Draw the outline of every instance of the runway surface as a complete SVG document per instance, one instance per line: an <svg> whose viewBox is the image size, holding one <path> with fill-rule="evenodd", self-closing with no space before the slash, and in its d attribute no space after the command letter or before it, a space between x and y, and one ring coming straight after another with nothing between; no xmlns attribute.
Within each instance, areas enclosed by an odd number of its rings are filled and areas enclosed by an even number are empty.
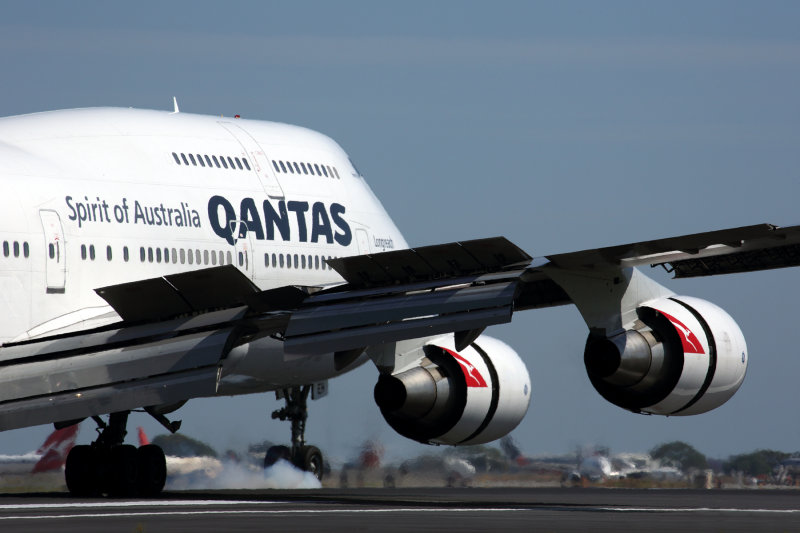
<svg viewBox="0 0 800 533"><path fill-rule="evenodd" d="M428 489L329 489L302 491L263 490L165 493L160 499L152 500L76 499L61 493L0 495L0 531L103 531L154 532L271 530L276 531L419 531L443 530L461 532L500 530L505 531L716 531L720 532L767 531L800 531L800 490L634 490L612 489Z"/></svg>

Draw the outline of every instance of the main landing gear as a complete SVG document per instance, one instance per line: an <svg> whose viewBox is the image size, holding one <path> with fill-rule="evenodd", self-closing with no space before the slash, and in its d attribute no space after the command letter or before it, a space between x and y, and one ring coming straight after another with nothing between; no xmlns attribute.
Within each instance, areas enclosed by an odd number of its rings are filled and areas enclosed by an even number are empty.
<svg viewBox="0 0 800 533"><path fill-rule="evenodd" d="M92 417L98 425L99 436L91 445L75 445L67 456L65 471L66 485L73 496L87 497L98 496L105 494L114 497L152 497L158 495L163 489L166 479L166 459L160 446L150 444L138 447L123 444L126 433L126 425L129 411L111 413L107 424L99 416Z"/></svg>
<svg viewBox="0 0 800 533"><path fill-rule="evenodd" d="M267 450L264 461L264 468L272 467L278 460L283 459L306 471L311 473L321 480L323 476L323 457L318 447L306 445L304 436L306 420L308 415L307 402L312 385L288 388L282 391L286 406L275 411L271 415L273 419L291 420L291 447L282 445L278 446L272 446Z"/></svg>

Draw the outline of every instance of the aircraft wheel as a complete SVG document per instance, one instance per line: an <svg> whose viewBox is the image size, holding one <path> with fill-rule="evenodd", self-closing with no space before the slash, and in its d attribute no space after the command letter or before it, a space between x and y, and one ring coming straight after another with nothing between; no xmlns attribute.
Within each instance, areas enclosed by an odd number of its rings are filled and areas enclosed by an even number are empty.
<svg viewBox="0 0 800 533"><path fill-rule="evenodd" d="M323 476L323 467L324 469L323 457L320 450L314 446L305 446L300 449L297 460L295 464L302 469L311 473L321 481Z"/></svg>
<svg viewBox="0 0 800 533"><path fill-rule="evenodd" d="M139 495L143 497L156 497L163 489L166 481L167 473L165 456L162 449L158 445L148 444L138 448L137 452L138 474L138 487Z"/></svg>
<svg viewBox="0 0 800 533"><path fill-rule="evenodd" d="M135 495L139 487L138 480L139 467L137 457L137 450L134 445L115 445L111 450L109 455L108 488L109 495L115 497L130 497Z"/></svg>
<svg viewBox="0 0 800 533"><path fill-rule="evenodd" d="M279 445L277 446L270 446L265 455L264 464L264 468L268 468L274 465L277 461L282 459L291 462L291 451L286 445Z"/></svg>
<svg viewBox="0 0 800 533"><path fill-rule="evenodd" d="M65 478L67 487L71 495L80 497L84 497L97 495L99 482L98 469L98 457L96 452L90 445L76 445L70 451L67 457L65 468Z"/></svg>

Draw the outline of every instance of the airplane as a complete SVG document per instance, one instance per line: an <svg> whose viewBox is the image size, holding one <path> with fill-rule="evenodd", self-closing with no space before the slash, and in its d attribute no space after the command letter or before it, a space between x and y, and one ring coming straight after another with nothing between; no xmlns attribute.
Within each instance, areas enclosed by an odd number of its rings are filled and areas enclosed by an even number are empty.
<svg viewBox="0 0 800 533"><path fill-rule="evenodd" d="M23 454L0 454L0 476L5 475L34 474L59 470L64 467L68 455L75 443L78 433L79 425L75 424L64 428L53 431L36 451Z"/></svg>
<svg viewBox="0 0 800 533"><path fill-rule="evenodd" d="M680 295L644 275L636 266L661 265L679 279L800 265L800 228L762 224L534 258L503 237L411 248L342 147L324 134L290 124L182 113L175 100L172 111L102 108L51 111L0 119L0 341L0 431L48 423L63 429L90 417L99 427L96 441L72 448L65 467L66 486L73 495L153 496L162 492L167 464L161 448L123 444L129 412L142 408L173 433L181 424L166 417L192 398L274 391L286 404L271 416L291 422L291 445L270 448L264 461L283 457L321 477L323 462L320 449L305 442L308 397L324 397L328 381L371 360L378 372L373 397L387 423L402 436L427 444L464 445L490 442L509 433L527 413L532 389L526 365L512 347L483 333L488 326L510 322L514 312L574 304L589 328L583 359L591 383L604 400L635 413L677 416L701 414L725 403L741 386L749 358L742 330L722 308L698 298Z"/></svg>
<svg viewBox="0 0 800 533"><path fill-rule="evenodd" d="M664 466L650 458L633 461L629 459L632 454L620 454L610 457L597 453L581 459L575 474L577 478L594 482L611 479L632 478L636 479L645 478L659 480L677 480L683 477L684 473L678 468L671 466Z"/></svg>

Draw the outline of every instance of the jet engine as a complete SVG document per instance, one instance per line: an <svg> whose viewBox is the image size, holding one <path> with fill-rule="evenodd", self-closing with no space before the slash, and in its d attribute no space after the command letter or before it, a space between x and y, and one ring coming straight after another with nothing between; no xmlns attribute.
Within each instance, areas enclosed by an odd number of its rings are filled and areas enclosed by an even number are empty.
<svg viewBox="0 0 800 533"><path fill-rule="evenodd" d="M403 436L423 443L457 445L486 443L506 435L518 425L527 411L530 401L530 377L524 364L515 351L505 344L493 338L481 336L466 349L456 352L451 338L421 347L424 355L415 365L390 375L381 375L374 389L375 400L388 424Z"/></svg>
<svg viewBox="0 0 800 533"><path fill-rule="evenodd" d="M665 415L692 415L709 411L725 403L739 388L744 378L748 360L746 344L740 328L724 310L704 300L690 297L671 297L657 300L637 309L637 319L631 328L611 336L590 334L586 344L584 360L591 383L605 399L618 406L636 412Z"/></svg>

